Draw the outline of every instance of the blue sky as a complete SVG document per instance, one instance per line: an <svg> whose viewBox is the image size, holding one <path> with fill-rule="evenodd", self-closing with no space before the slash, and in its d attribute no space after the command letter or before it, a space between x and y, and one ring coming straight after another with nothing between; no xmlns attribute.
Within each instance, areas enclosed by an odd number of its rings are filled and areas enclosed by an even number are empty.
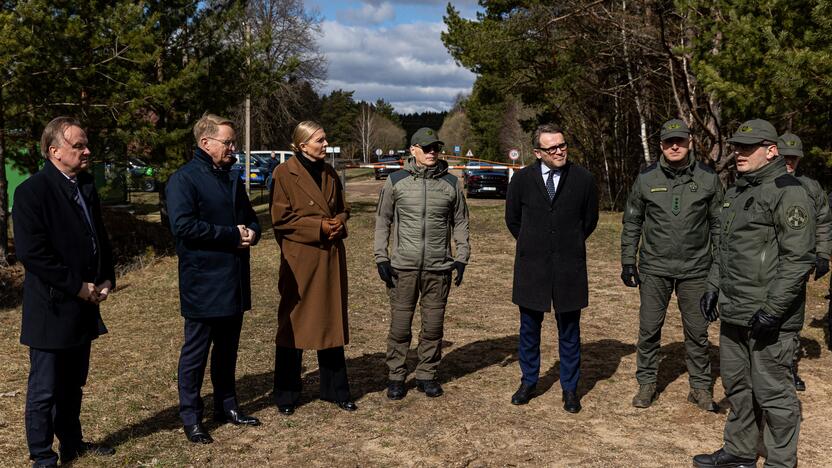
<svg viewBox="0 0 832 468"><path fill-rule="evenodd" d="M429 110L448 110L457 95L469 93L475 77L471 72L456 65L442 44L439 34L445 29L442 18L446 10L447 0L368 0L358 1L306 0L307 9L318 9L322 20L322 34L318 41L319 47L327 59L327 78L322 84L322 91L326 93L334 89L355 90L355 99L370 101L382 98L389 102L400 112L411 112ZM474 17L477 10L477 0L463 0L450 2L466 17Z"/></svg>

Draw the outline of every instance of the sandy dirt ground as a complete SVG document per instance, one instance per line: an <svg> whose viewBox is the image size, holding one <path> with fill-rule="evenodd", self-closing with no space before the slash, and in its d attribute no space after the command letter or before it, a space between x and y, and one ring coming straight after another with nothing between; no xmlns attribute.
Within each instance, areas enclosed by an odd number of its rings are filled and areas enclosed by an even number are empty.
<svg viewBox="0 0 832 468"><path fill-rule="evenodd" d="M252 251L253 310L246 314L239 353L236 385L243 410L259 417L264 425L252 429L211 422L212 388L207 375L204 391L208 427L217 442L199 447L185 440L177 413L176 366L182 338L182 320L178 310L176 258L161 258L145 268L126 274L102 311L111 332L93 343L91 370L81 413L86 439L114 444L118 453L112 458L83 457L73 466L315 466L498 467L502 466L635 467L691 466L691 455L720 448L727 406L719 378L714 390L720 413L705 413L686 401L688 389L679 312L673 303L663 332L658 401L649 409L636 409L629 404L637 388L634 376L638 291L621 286L619 255L620 213L604 213L596 233L589 239L590 304L582 316L583 357L580 387L584 411L571 415L562 410L555 323L549 316L543 329L541 393L526 406L512 406L509 401L520 380L517 356L518 311L510 301L514 244L503 223L502 200L470 201L473 256L462 286L452 288L446 316L444 356L439 375L446 395L431 400L411 387L405 399L394 403L386 398L385 336L389 325L387 299L372 258L373 215L380 182L359 179L346 184L353 207L348 248L351 342L346 349L352 390L360 409L350 414L317 399L318 371L314 352L306 352L302 404L290 418L279 415L271 402L273 374L278 248L269 232ZM825 281L810 285L800 370L809 390L800 394L803 418L798 449L801 467L832 467L832 380L828 378L832 355L825 345ZM0 466L27 466L23 419L28 363L28 350L19 344L20 308L0 311ZM711 325L713 372L718 377L717 325ZM259 205L264 225L268 225L264 205ZM418 313L414 325L414 340L418 336ZM416 363L411 349L410 368Z"/></svg>

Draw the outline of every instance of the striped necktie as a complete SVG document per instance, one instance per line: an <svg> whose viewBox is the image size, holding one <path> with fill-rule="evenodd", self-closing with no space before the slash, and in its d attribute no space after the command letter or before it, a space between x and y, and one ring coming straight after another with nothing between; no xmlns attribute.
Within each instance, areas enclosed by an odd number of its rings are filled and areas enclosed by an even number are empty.
<svg viewBox="0 0 832 468"><path fill-rule="evenodd" d="M97 246L95 237L96 235L94 224L93 224L85 202L82 200L82 196L76 179L69 179L72 186L73 194L73 200L76 202L83 213L85 220L92 234L91 238L92 242L93 254L97 253Z"/></svg>

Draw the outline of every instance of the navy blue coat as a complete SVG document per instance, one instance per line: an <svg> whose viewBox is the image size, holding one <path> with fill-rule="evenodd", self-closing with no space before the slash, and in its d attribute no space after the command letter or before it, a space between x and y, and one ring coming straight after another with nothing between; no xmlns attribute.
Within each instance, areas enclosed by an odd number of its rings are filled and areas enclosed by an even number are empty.
<svg viewBox="0 0 832 468"><path fill-rule="evenodd" d="M599 215L597 194L593 177L587 170L570 162L565 165L561 174L554 200L550 201L541 174L540 161L516 172L509 184L506 201L505 219L508 228L516 240L516 249L512 301L519 306L538 311L548 311L552 306L556 312L572 312L588 306L588 286L585 241L596 227Z"/></svg>
<svg viewBox="0 0 832 468"><path fill-rule="evenodd" d="M251 308L250 267L250 249L239 249L240 235L237 225L244 225L256 232L254 244L259 241L261 230L254 211L247 196L238 171L230 171L230 167L222 169L215 169L209 156L197 148L194 158L179 169L170 178L165 188L171 229L176 241L176 249L179 260L179 282L181 313L185 318L200 319L233 316Z"/></svg>
<svg viewBox="0 0 832 468"><path fill-rule="evenodd" d="M16 190L13 210L14 232L16 255L25 268L21 344L40 349L65 349L80 346L106 332L98 306L76 297L84 281L99 284L109 279L115 288L115 276L110 244L101 216L100 201L90 174L82 172L76 179L94 225L94 234L87 223L81 207L73 200L74 188L67 178L48 160L42 169L22 183Z"/></svg>

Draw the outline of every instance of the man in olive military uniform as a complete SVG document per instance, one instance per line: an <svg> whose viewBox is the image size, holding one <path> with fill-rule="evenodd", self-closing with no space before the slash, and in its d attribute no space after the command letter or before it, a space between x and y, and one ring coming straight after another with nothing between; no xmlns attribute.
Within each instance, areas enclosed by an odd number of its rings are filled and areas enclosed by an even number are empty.
<svg viewBox="0 0 832 468"><path fill-rule="evenodd" d="M809 195L810 201L814 203L816 226L816 257L814 273L815 281L819 280L829 272L829 259L832 248L832 216L826 194L818 182L804 175L797 176L797 178ZM803 155L803 143L797 135L787 132L780 136L780 140L778 146L780 155L784 157L787 171L794 176ZM805 382L799 377L797 363L801 353L799 334L795 333L795 355L792 367L793 381L797 391L806 391ZM800 297L800 307L805 308L806 291L805 286Z"/></svg>
<svg viewBox="0 0 832 468"><path fill-rule="evenodd" d="M761 428L767 455L765 467L794 467L797 463L797 445L801 415L799 401L792 382L790 368L794 352L794 337L803 325L803 310L798 307L806 276L815 264L815 220L813 204L798 180L786 171L785 162L778 152L778 136L773 126L765 120L752 120L742 124L730 139L739 176L735 185L726 192L720 218L721 230L716 267L708 278L708 289L701 299L701 311L711 322L721 315L720 338L720 369L724 388L731 407L724 430L723 447L711 454L701 454L693 458L693 465L700 468L727 467L755 467Z"/></svg>
<svg viewBox="0 0 832 468"><path fill-rule="evenodd" d="M705 290L706 280L712 265L712 250L719 237L719 214L723 197L723 188L717 174L708 166L696 160L689 151L691 143L689 127L682 121L674 118L663 125L661 131L661 155L659 161L646 168L637 178L628 197L621 240L622 256L622 280L627 287L640 287L639 329L636 378L640 388L631 403L637 408L648 408L657 397L657 377L661 332L671 294L675 291L682 318L690 391L687 399L705 411L715 411L717 407L713 401L710 357L708 353L708 322L699 312L699 300ZM639 261L636 267L636 252L639 252Z"/></svg>

